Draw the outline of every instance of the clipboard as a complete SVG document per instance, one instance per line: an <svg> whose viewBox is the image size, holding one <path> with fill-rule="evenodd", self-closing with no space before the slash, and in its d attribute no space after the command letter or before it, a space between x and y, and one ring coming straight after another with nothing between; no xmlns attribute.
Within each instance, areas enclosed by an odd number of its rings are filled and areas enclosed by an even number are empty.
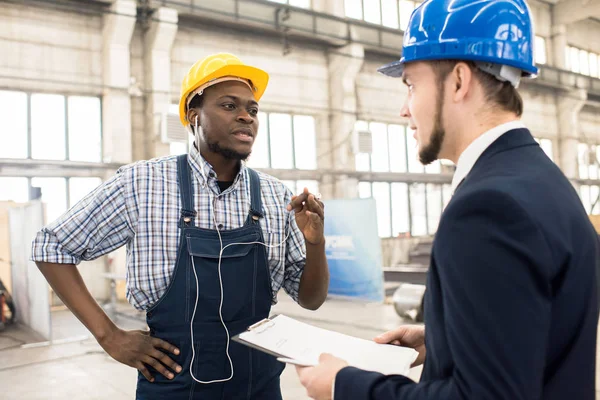
<svg viewBox="0 0 600 400"><path fill-rule="evenodd" d="M246 341L240 338L240 337L244 332L236 335L231 338L232 341L239 343L246 346L263 352L271 355L277 358L287 358L282 354L272 351L265 347L257 345L251 342ZM248 327L246 331L258 331L261 329L265 329L269 327L276 316L270 318L266 318Z"/></svg>
<svg viewBox="0 0 600 400"><path fill-rule="evenodd" d="M411 365L419 354L414 349L386 344L380 344L367 340L320 328L283 315L278 315L271 318L264 319L252 325L244 332L232 337L233 341L276 357L282 361L298 365L313 366L318 364L318 359L321 353L330 353L348 362L351 366L388 375L408 375Z"/></svg>

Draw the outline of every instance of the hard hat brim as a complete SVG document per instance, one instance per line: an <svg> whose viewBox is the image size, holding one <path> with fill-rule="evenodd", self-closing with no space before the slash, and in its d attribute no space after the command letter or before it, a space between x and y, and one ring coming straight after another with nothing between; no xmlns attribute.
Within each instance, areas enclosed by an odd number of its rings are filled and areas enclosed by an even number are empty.
<svg viewBox="0 0 600 400"><path fill-rule="evenodd" d="M378 72L384 75L395 78L401 77L403 73L405 66L404 60L401 59L387 64L382 66L377 69Z"/></svg>
<svg viewBox="0 0 600 400"><path fill-rule="evenodd" d="M215 79L227 76L234 76L249 80L253 88L253 95L256 101L259 101L263 95L267 87L269 79L268 73L258 68L245 65L237 65L226 65L207 76L203 80L193 87L189 88L189 90L181 96L179 107L180 119L183 125L187 125L187 99L188 95L203 84Z"/></svg>
<svg viewBox="0 0 600 400"><path fill-rule="evenodd" d="M378 68L377 71L389 77L397 78L402 77L407 61L403 57L402 59L389 63ZM512 62L506 62L502 64L521 70L523 78L535 78L539 71L537 67L532 67L527 70L521 65L516 64ZM427 61L443 60L446 57L426 57L422 59L410 60L407 62ZM475 57L468 55L464 55L460 58L466 61L470 60L478 62L481 57ZM448 57L448 59L455 59L455 57ZM487 61L489 62L493 62L497 60Z"/></svg>

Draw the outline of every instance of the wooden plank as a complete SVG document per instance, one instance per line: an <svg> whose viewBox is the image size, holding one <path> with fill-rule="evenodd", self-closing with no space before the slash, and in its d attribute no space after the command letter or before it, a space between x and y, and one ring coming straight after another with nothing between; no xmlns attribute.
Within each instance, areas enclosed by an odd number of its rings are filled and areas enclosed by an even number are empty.
<svg viewBox="0 0 600 400"><path fill-rule="evenodd" d="M595 229L598 234L600 234L600 215L589 215L590 220Z"/></svg>

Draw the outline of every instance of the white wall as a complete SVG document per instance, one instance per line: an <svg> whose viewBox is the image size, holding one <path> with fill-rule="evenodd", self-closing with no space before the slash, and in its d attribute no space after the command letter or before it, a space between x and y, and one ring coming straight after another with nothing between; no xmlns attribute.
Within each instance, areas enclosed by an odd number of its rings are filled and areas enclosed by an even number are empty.
<svg viewBox="0 0 600 400"><path fill-rule="evenodd" d="M547 38L551 36L551 5L537 0L528 1L531 11L533 15L533 21L536 34Z"/></svg>
<svg viewBox="0 0 600 400"><path fill-rule="evenodd" d="M0 82L0 86L15 89L49 91L57 90L88 94L101 94L102 74L102 17L98 15L91 16L87 15L41 8L33 8L11 3L4 3L0 10Z"/></svg>
<svg viewBox="0 0 600 400"><path fill-rule="evenodd" d="M357 80L357 91L358 93L357 106L359 110L359 118L365 120L386 122L389 123L405 123L404 119L400 117L400 110L406 97L407 91L401 79L393 79L377 72L377 69L386 63L386 61L378 60L365 59L360 73Z"/></svg>
<svg viewBox="0 0 600 400"><path fill-rule="evenodd" d="M523 120L535 137L557 139L559 135L556 100L555 94L548 91L530 87L520 89L524 104L524 109Z"/></svg>
<svg viewBox="0 0 600 400"><path fill-rule="evenodd" d="M590 107L585 107L580 114L579 124L581 135L583 141L584 138L592 143L600 144L600 114L598 110Z"/></svg>
<svg viewBox="0 0 600 400"><path fill-rule="evenodd" d="M595 21L587 19L589 20L582 21L569 25L567 29L567 38L569 45L600 54L600 22Z"/></svg>
<svg viewBox="0 0 600 400"><path fill-rule="evenodd" d="M132 97L131 101L132 117L133 159L136 160L152 158L155 154L151 154L150 145L151 138L146 133L146 103L145 99L142 95L141 97ZM139 24L135 29L132 36L130 49L131 53L131 75L139 85L141 90L148 90L144 86L145 79L143 53L144 55L143 32Z"/></svg>

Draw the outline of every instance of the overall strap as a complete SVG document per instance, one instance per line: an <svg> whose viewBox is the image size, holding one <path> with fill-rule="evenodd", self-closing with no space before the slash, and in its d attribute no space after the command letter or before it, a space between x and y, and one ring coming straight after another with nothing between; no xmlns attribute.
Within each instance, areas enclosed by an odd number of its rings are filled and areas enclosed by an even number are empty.
<svg viewBox="0 0 600 400"><path fill-rule="evenodd" d="M196 211L194 210L191 178L190 167L189 169L187 154L182 154L177 159L178 182L181 199L182 208L181 213L181 218L179 224L180 227L186 227L193 226L194 218L196 215Z"/></svg>
<svg viewBox="0 0 600 400"><path fill-rule="evenodd" d="M249 218L256 222L265 215L262 211L261 188L260 179L257 172L250 168L246 168L249 176L250 186L251 200L251 204L249 214Z"/></svg>

